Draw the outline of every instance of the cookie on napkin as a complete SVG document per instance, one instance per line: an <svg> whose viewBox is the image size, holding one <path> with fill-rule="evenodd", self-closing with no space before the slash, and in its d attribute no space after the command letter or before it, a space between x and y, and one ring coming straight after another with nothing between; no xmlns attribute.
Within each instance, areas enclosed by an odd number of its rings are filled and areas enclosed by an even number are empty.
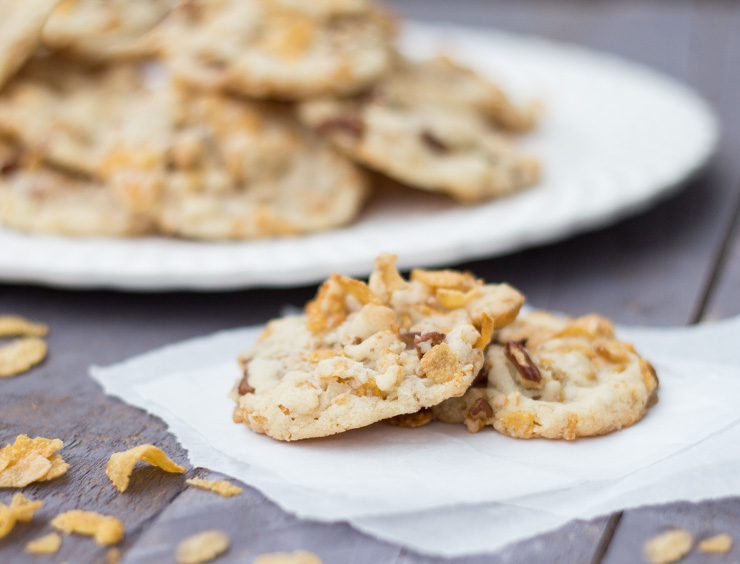
<svg viewBox="0 0 740 564"><path fill-rule="evenodd" d="M376 268L368 283L335 274L321 286L316 298L306 306L304 314L282 318L269 323L255 346L240 358L245 374L232 393L238 404L234 412L234 421L244 423L257 432L285 441L327 436L435 405L448 398L462 395L476 377L484 361L484 349L491 337L493 327L503 327L515 318L525 298L509 285L484 284L467 272L416 270L412 272L410 281L404 280L395 269L395 256L383 255L376 260Z"/></svg>
<svg viewBox="0 0 740 564"><path fill-rule="evenodd" d="M581 437L601 435L630 426L642 418L649 407L657 402L658 379L654 369L648 361L640 357L631 345L616 338L612 324L601 316L589 315L574 319L543 312L533 312L519 318L509 326L496 333L493 343L487 349L485 366L481 373L488 376L480 379L462 397L450 399L432 409L433 417L449 423L465 423L472 433L490 424L499 432L518 438L538 437L571 440Z"/></svg>

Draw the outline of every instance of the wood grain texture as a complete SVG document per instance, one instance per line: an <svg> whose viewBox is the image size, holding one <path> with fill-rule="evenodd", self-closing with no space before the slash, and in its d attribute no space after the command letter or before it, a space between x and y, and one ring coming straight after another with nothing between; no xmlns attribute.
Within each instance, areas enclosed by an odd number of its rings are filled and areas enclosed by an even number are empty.
<svg viewBox="0 0 740 564"><path fill-rule="evenodd" d="M376 564L380 563L407 564L471 564L515 562L561 562L565 564L589 563L606 521L602 519L590 523L576 522L552 533L508 547L495 555L483 555L452 559L430 558L372 538L354 529L345 523L325 523L303 520L287 514L257 491L242 484L244 492L236 497L224 498L213 493L189 488L176 498L145 531L126 555L125 564L155 564L167 561L173 553L173 548L180 540L199 531L215 528L225 531L231 538L231 549L217 561L222 564L251 562L259 553L291 551L301 549L308 550L320 556L325 564ZM197 475L210 479L224 479L223 475L200 469Z"/></svg>
<svg viewBox="0 0 740 564"><path fill-rule="evenodd" d="M701 504L685 504L681 503L649 507L627 512L623 517L603 560L603 564L633 563L646 562L643 553L643 546L646 541L656 535L673 528L684 528L693 535L697 543L705 539L720 533L729 533L736 540L730 553L722 555L706 555L695 549L680 561L684 564L713 563L721 564L737 562L740 556L740 498L733 498L723 500L706 502Z"/></svg>

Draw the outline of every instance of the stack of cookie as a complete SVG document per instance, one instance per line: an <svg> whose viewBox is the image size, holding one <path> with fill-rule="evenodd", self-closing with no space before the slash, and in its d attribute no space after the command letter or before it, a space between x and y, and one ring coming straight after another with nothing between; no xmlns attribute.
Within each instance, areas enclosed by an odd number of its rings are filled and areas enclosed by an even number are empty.
<svg viewBox="0 0 740 564"><path fill-rule="evenodd" d="M233 420L276 439L288 441L327 436L385 420L404 427L417 427L435 420L466 425L472 433L490 425L498 432L517 438L574 439L617 431L638 421L657 400L658 379L652 365L637 354L631 345L616 339L612 323L595 314L573 319L540 311L519 315L525 297L507 284L486 284L468 272L413 270L408 282L396 271L394 255L380 256L368 283L335 274L325 282L303 313L269 322L256 345L239 358L244 374L231 393L236 402Z"/></svg>
<svg viewBox="0 0 740 564"><path fill-rule="evenodd" d="M0 0L4 21L0 23L0 223L24 231L83 236L130 236L155 233L205 240L246 239L321 231L351 222L361 210L369 192L368 167L415 188L444 193L464 202L476 202L508 194L536 183L538 176L538 161L517 153L509 136L536 126L536 108L515 106L498 87L445 58L416 63L403 58L394 47L395 22L383 8L368 0L179 0L26 0Z"/></svg>

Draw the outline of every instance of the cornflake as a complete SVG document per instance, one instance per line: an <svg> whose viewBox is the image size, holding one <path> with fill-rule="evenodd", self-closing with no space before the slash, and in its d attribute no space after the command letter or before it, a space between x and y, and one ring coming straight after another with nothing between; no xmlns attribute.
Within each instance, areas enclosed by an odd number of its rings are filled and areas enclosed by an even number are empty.
<svg viewBox="0 0 740 564"><path fill-rule="evenodd" d="M32 482L47 481L63 475L70 466L54 451L63 448L63 442L58 439L48 439L41 437L31 439L26 435L19 435L12 444L0 449L0 487L24 487Z"/></svg>
<svg viewBox="0 0 740 564"><path fill-rule="evenodd" d="M145 444L133 448L123 452L115 453L109 459L106 470L107 475L118 490L122 493L128 488L130 477L137 462L142 461L158 467L166 472L175 473L184 473L186 469L169 459L165 453L159 448L149 444Z"/></svg>
<svg viewBox="0 0 740 564"><path fill-rule="evenodd" d="M207 480L199 478L186 479L186 483L195 487L215 492L225 497L231 497L240 494L243 490L239 487L224 480Z"/></svg>
<svg viewBox="0 0 740 564"><path fill-rule="evenodd" d="M94 512L78 510L72 510L61 514L54 518L51 522L52 527L64 533L74 533L89 536L93 536L97 544L102 545L110 545L119 543L123 538L125 533L123 524L119 519Z"/></svg>
<svg viewBox="0 0 740 564"><path fill-rule="evenodd" d="M32 554L55 554L58 552L61 545L62 539L59 534L53 532L27 543L25 551Z"/></svg>
<svg viewBox="0 0 740 564"><path fill-rule="evenodd" d="M691 551L693 544L693 537L688 531L679 528L666 531L646 541L644 545L644 554L648 562L652 564L667 564L678 561Z"/></svg>
<svg viewBox="0 0 740 564"><path fill-rule="evenodd" d="M13 496L10 507L0 503L0 539L4 538L13 528L17 522L27 522L31 520L36 510L43 506L43 501L32 501L28 499L21 493L18 493Z"/></svg>
<svg viewBox="0 0 740 564"><path fill-rule="evenodd" d="M253 564L323 564L321 559L313 553L303 550L298 550L290 553L272 553L261 555L255 560Z"/></svg>
<svg viewBox="0 0 740 564"><path fill-rule="evenodd" d="M730 551L733 544L733 540L732 536L726 533L722 533L706 539L700 542L698 546L699 551L706 553L726 553Z"/></svg>
<svg viewBox="0 0 740 564"><path fill-rule="evenodd" d="M42 337L47 335L49 330L48 326L44 324L32 322L22 317L14 315L0 315L0 338L9 337L16 337L20 336L27 337Z"/></svg>
<svg viewBox="0 0 740 564"><path fill-rule="evenodd" d="M176 550L175 559L178 564L199 564L213 560L219 555L228 550L230 542L228 535L221 531L217 530L208 530L189 537L179 543Z"/></svg>
<svg viewBox="0 0 740 564"><path fill-rule="evenodd" d="M45 359L47 352L47 345L43 340L33 337L28 337L15 340L8 344L0 347L0 378L11 377L27 371L34 366L40 363Z"/></svg>

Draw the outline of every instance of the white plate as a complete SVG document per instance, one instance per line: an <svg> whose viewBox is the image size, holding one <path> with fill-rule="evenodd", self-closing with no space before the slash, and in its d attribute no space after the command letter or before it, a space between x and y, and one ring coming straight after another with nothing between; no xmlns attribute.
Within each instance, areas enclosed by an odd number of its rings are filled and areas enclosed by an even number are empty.
<svg viewBox="0 0 740 564"><path fill-rule="evenodd" d="M535 188L512 197L468 208L443 198L406 190L385 198L373 200L358 222L348 227L311 236L254 242L202 243L154 238L123 240L29 236L0 229L0 278L9 281L26 281L69 287L108 287L126 289L219 289L261 286L290 286L319 281L335 270L357 275L368 274L375 256L384 251L398 253L400 267L431 266L499 254L562 238L580 231L603 226L649 206L678 186L706 163L718 143L717 121L707 104L687 88L644 67L609 56L540 39L456 27L408 23L402 38L403 50L412 56L427 57L443 51L497 80L518 99L542 99L548 110L541 128L523 143L542 159L544 180Z"/></svg>

